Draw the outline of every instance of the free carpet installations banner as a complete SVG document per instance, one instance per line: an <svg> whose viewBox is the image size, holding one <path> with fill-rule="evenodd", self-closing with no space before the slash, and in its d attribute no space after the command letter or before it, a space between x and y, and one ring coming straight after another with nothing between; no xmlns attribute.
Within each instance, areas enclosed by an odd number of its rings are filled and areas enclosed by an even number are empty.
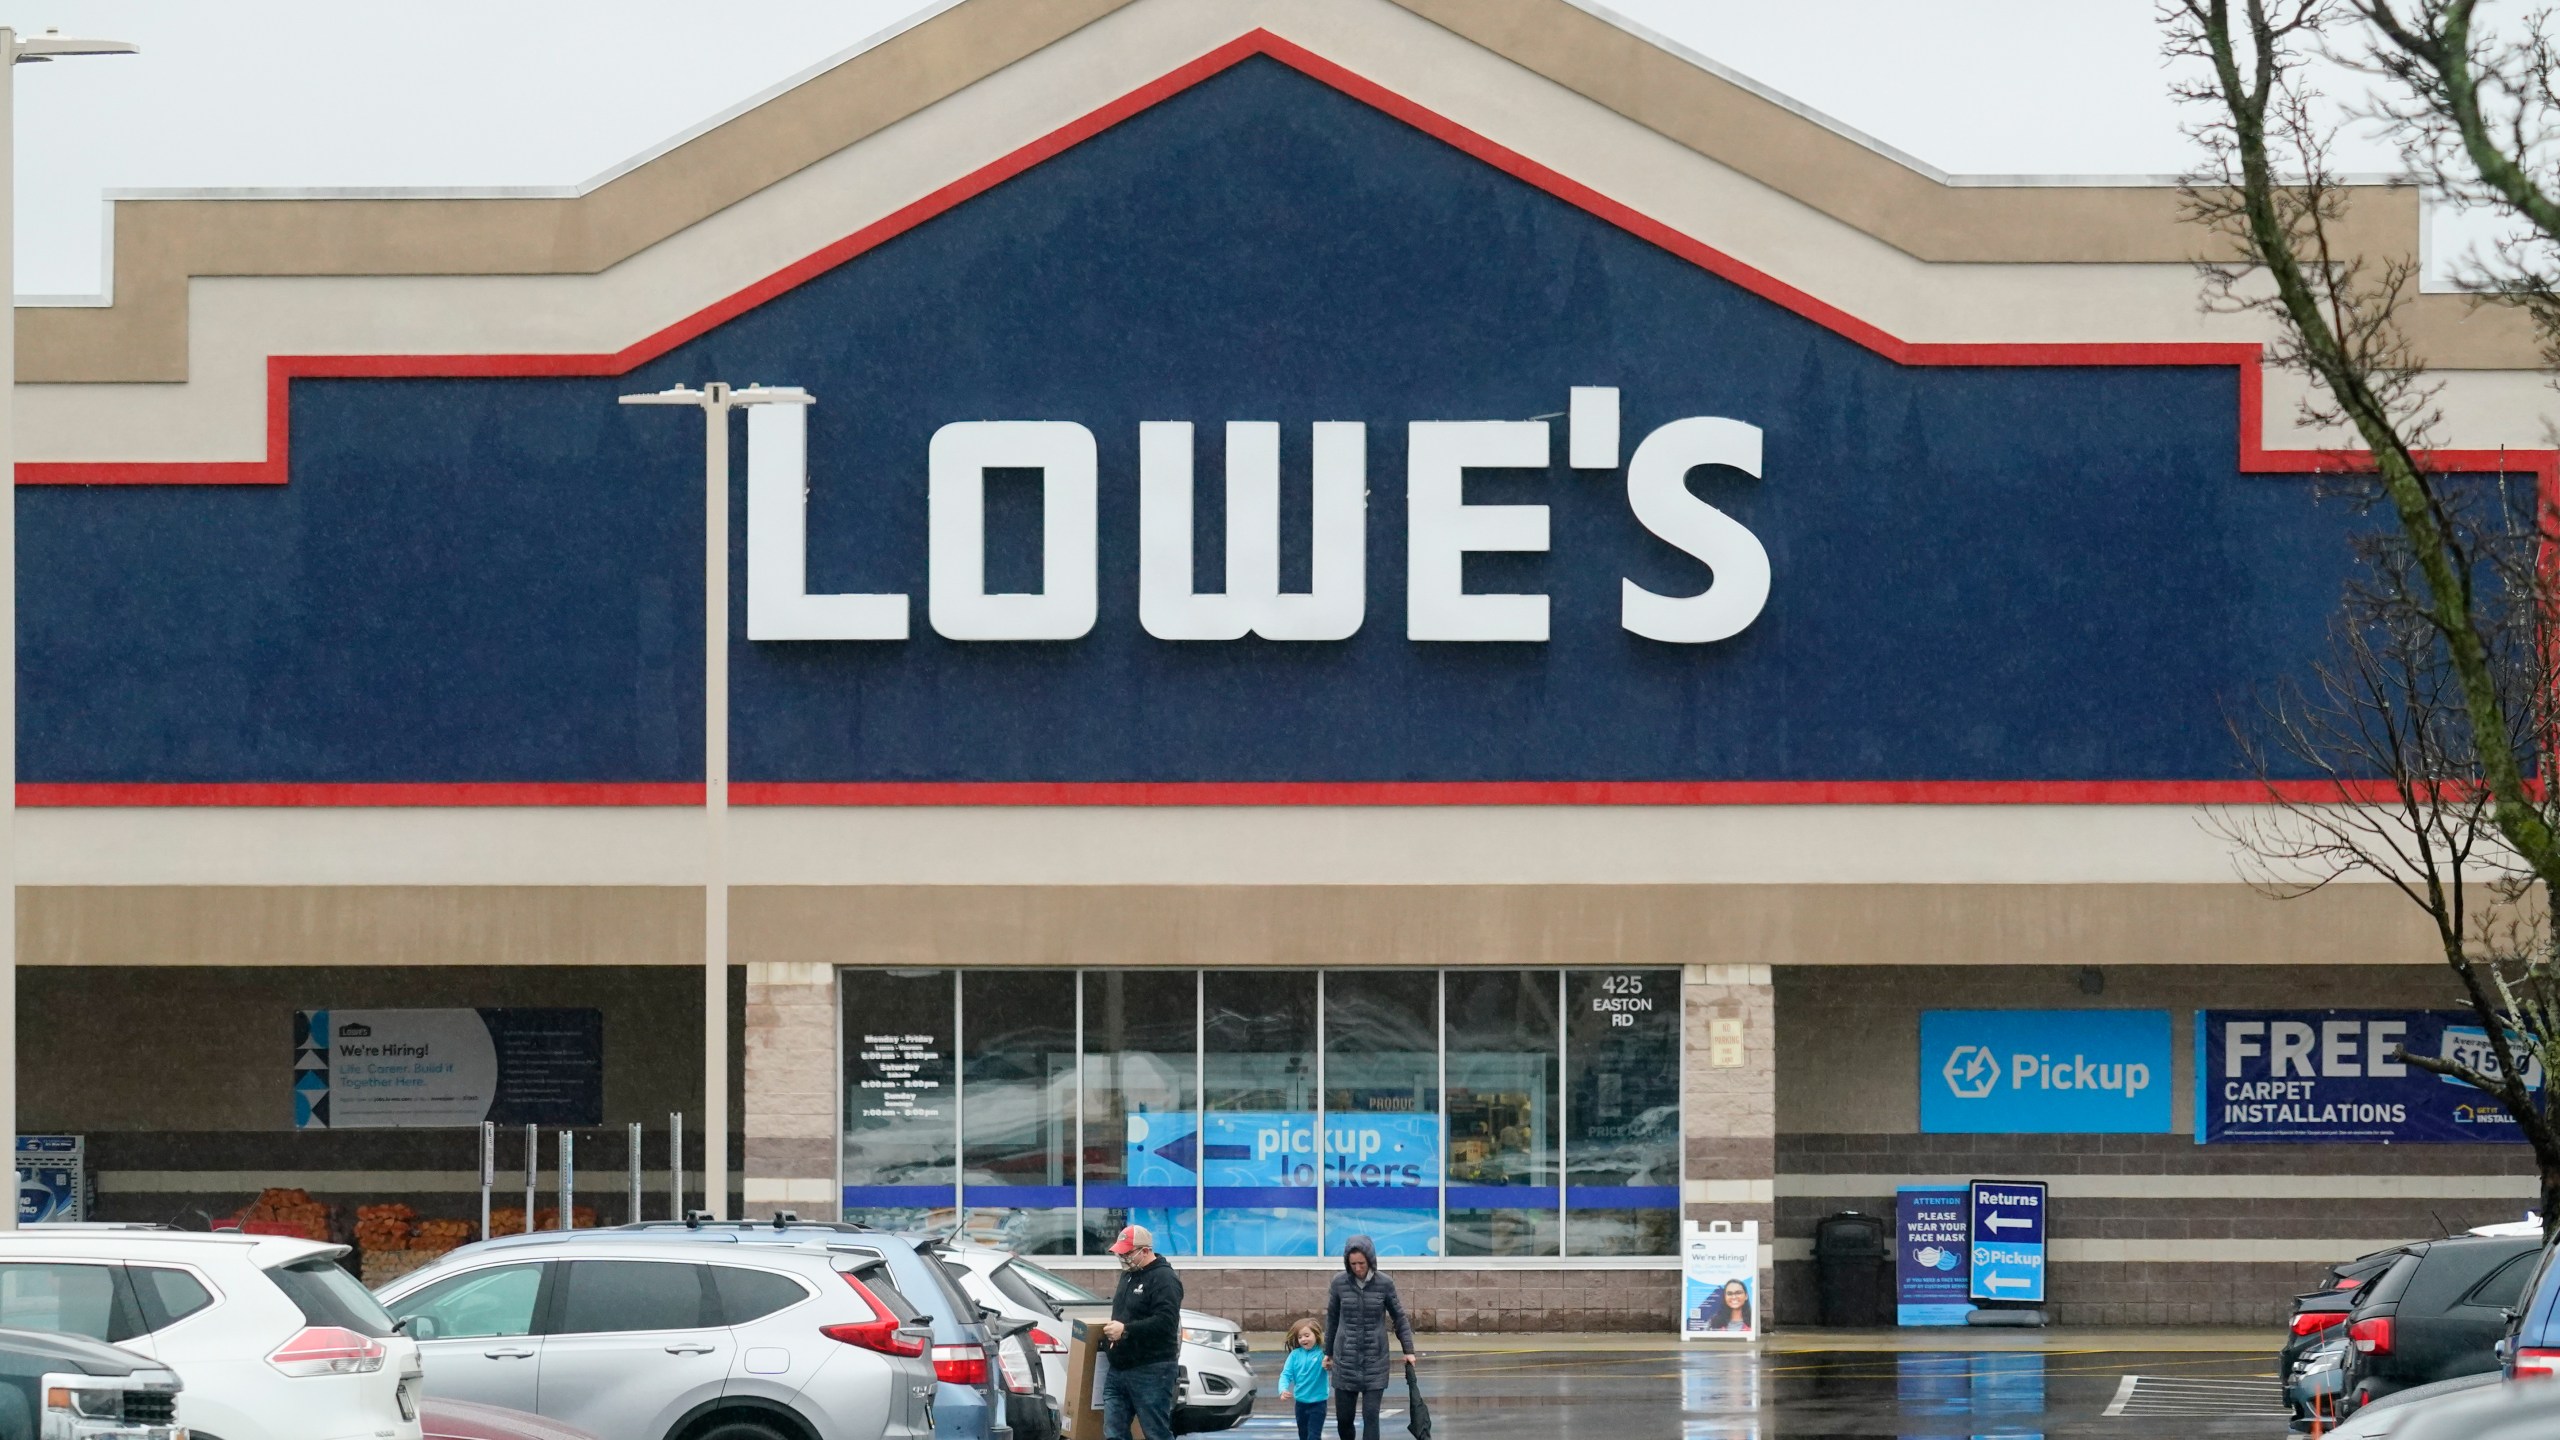
<svg viewBox="0 0 2560 1440"><path fill-rule="evenodd" d="M2393 1059L2401 1053L2459 1061L2489 1075L2498 1071L2488 1032L2470 1011L2329 1010L2245 1011L2202 1011L2197 1018L2197 1143L2470 1143L2521 1142L2521 1135L2495 1099L2462 1082L2436 1075ZM2527 1086L2538 1091L2545 1077L2528 1056Z"/></svg>
<svg viewBox="0 0 2560 1440"><path fill-rule="evenodd" d="M602 1123L602 1023L600 1010L561 1008L525 1009L312 1010L296 1012L294 1031L294 1109L296 1129L459 1128L483 1123L577 1126Z"/></svg>

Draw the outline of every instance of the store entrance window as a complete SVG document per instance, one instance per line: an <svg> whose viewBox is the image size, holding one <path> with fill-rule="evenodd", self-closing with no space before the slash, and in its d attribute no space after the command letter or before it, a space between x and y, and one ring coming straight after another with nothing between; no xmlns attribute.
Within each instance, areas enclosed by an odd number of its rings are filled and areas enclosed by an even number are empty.
<svg viewBox="0 0 2560 1440"><path fill-rule="evenodd" d="M1354 1235L1369 1235L1380 1257L1442 1254L1440 1223L1441 1150L1439 974L1432 971L1336 971L1325 976L1324 1161L1326 1253L1338 1253Z"/></svg>
<svg viewBox="0 0 2560 1440"><path fill-rule="evenodd" d="M1200 1165L1207 1205L1207 1253L1226 1255L1304 1256L1318 1253L1318 1170L1315 1156L1318 974L1312 971L1263 972L1215 971L1204 976L1204 1109Z"/></svg>
<svg viewBox="0 0 2560 1440"><path fill-rule="evenodd" d="M843 1194L846 1217L887 1228L966 1234L1025 1253L1102 1255L1124 1224L1146 1225L1166 1255L1281 1257L1333 1254L1354 1234L1369 1234L1382 1256L1520 1258L1672 1255L1680 1201L1679 971L1028 969L842 971L844 1070Z"/></svg>
<svg viewBox="0 0 2560 1440"><path fill-rule="evenodd" d="M1185 1255L1199 1253L1198 1169L1199 975L1198 971L1088 971L1083 977L1083 1136L1085 1253L1102 1255L1122 1227L1135 1222L1152 1230L1160 1254Z"/></svg>
<svg viewBox="0 0 2560 1440"><path fill-rule="evenodd" d="M1551 1256L1559 1254L1558 1185L1560 1010L1560 977L1553 971L1505 972L1449 972L1446 977L1447 1159L1447 1245L1452 1255Z"/></svg>
<svg viewBox="0 0 2560 1440"><path fill-rule="evenodd" d="M1676 1242L1680 1167L1680 976L1675 970L1570 972L1567 977L1567 1252L1576 1255L1648 1255L1671 1253Z"/></svg>
<svg viewBox="0 0 2560 1440"><path fill-rule="evenodd" d="M1077 973L1066 970L978 970L961 974L962 1011L969 1034L962 1064L963 1232L968 1238L1023 1253L1075 1253L1077 1221L1074 1162Z"/></svg>
<svg viewBox="0 0 2560 1440"><path fill-rule="evenodd" d="M842 1183L846 1219L889 1229L950 1229L956 1217L958 1121L955 1095L958 1013L956 973L949 970L862 970L844 972L839 990L844 1081Z"/></svg>

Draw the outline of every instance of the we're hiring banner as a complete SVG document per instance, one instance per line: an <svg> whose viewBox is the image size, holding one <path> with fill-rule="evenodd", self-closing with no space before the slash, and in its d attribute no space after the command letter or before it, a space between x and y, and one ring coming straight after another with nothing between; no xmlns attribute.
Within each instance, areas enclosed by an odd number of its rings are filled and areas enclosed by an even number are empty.
<svg viewBox="0 0 2560 1440"><path fill-rule="evenodd" d="M2402 1143L2521 1142L2521 1136L2496 1099L2459 1080L2435 1075L2394 1057L2405 1054L2457 1061L2489 1076L2499 1073L2489 1033L2470 1011L2335 1010L2205 1011L2197 1016L2197 1142ZM2540 1066L2524 1053L2526 1086L2537 1091L2544 1081Z"/></svg>

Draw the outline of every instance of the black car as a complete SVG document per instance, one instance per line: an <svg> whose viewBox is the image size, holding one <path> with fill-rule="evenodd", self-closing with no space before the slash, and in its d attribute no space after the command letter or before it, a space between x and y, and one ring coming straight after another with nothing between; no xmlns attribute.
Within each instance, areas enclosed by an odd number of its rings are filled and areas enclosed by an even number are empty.
<svg viewBox="0 0 2560 1440"><path fill-rule="evenodd" d="M2278 1377L2290 1381L2304 1355L2342 1336L2338 1332L2363 1285L2384 1272L2404 1252L2398 1248L2363 1255L2329 1267L2314 1290L2297 1295L2276 1369ZM2301 1396L2293 1394L2288 1385L2288 1401L2294 1410L2297 1429L2307 1427L2314 1418Z"/></svg>
<svg viewBox="0 0 2560 1440"><path fill-rule="evenodd" d="M2300 1354L2321 1343L2327 1330L2344 1322L2345 1316L2363 1285L2382 1274L2403 1252L2399 1246L2343 1261L2327 1269L2314 1289L2297 1295L2279 1366L2281 1374Z"/></svg>
<svg viewBox="0 0 2560 1440"><path fill-rule="evenodd" d="M162 1364L129 1351L74 1335L0 1328L0 1440L171 1440L185 1433L175 1422L180 1380Z"/></svg>
<svg viewBox="0 0 2560 1440"><path fill-rule="evenodd" d="M2410 1245L2377 1277L2361 1287L2346 1320L2349 1343L2342 1383L2341 1410L2347 1415L2369 1400L2417 1385L2497 1369L2496 1348L2541 1248L2538 1237L2458 1236Z"/></svg>
<svg viewBox="0 0 2560 1440"><path fill-rule="evenodd" d="M981 1311L996 1346L995 1372L1004 1396L1006 1422L1016 1440L1062 1440L1064 1421L1057 1403L1042 1389L1043 1363L1033 1338L1034 1324L1028 1320L1006 1317L992 1310Z"/></svg>

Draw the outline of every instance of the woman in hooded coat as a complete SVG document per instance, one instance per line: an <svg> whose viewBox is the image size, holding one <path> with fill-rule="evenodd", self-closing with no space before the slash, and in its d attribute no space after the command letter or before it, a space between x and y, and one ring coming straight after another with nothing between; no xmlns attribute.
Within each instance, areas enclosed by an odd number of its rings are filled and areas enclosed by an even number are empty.
<svg viewBox="0 0 2560 1440"><path fill-rule="evenodd" d="M1344 1273L1331 1281L1324 1334L1341 1440L1378 1440L1380 1407L1389 1376L1388 1337L1391 1324L1408 1366L1415 1362L1411 1329L1393 1280L1378 1271L1374 1245L1366 1234L1349 1239L1344 1250ZM1355 1436L1354 1413L1362 1417L1359 1433Z"/></svg>

